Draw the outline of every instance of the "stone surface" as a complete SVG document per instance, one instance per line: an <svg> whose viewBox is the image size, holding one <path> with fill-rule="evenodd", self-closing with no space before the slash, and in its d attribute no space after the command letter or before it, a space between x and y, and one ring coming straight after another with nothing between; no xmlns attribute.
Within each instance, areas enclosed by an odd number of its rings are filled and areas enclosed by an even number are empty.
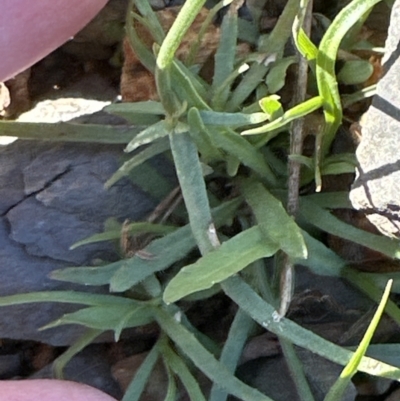
<svg viewBox="0 0 400 401"><path fill-rule="evenodd" d="M386 43L386 53L384 59L384 75L378 84L377 93L374 97L372 104L363 119L362 126L362 139L357 151L357 157L359 164L357 171L357 177L351 192L351 200L355 208L362 210L367 214L369 220L385 235L400 238L400 159L399 153L400 131L400 45L400 1L397 0L393 6L388 39Z"/></svg>
<svg viewBox="0 0 400 401"><path fill-rule="evenodd" d="M108 291L104 288L88 288L48 279L48 274L55 269L78 265L90 265L99 260L114 261L118 256L113 244L100 242L71 251L69 247L77 241L102 231L106 218L113 217L122 222L127 218L132 221L142 219L155 207L156 201L127 179L123 179L107 191L103 188L104 183L119 166L122 150L121 146L86 144L56 144L25 141L18 141L0 149L0 266L2 279L0 283L0 296L44 290ZM38 332L38 328L69 311L76 310L77 306L61 304L32 304L0 308L0 338L26 339L42 341L57 345L67 345L74 341L83 330L72 325Z"/></svg>
<svg viewBox="0 0 400 401"><path fill-rule="evenodd" d="M22 114L18 117L17 121L22 122L39 122L53 123L62 121L66 121L88 114L98 112L111 103L112 102L99 101L91 99L77 98L72 97L70 98L60 98L53 100L44 100L35 105L35 107L27 112Z"/></svg>
<svg viewBox="0 0 400 401"><path fill-rule="evenodd" d="M21 355L17 353L14 354L0 355L0 380L9 379L14 376L18 375L22 372L22 368L21 364L22 360Z"/></svg>
<svg viewBox="0 0 400 401"><path fill-rule="evenodd" d="M259 390L276 401L300 401L295 385L292 380L286 362L282 355L272 358L259 358L241 365L238 369L237 374L243 381ZM302 349L296 349L298 356L301 361L315 401L322 401L333 384L341 372L342 367ZM354 401L357 394L354 385L350 383L342 399L344 401ZM237 398L231 397L230 400L237 400Z"/></svg>
<svg viewBox="0 0 400 401"><path fill-rule="evenodd" d="M392 394L391 392L391 394L387 399L386 397L386 401L396 401L400 399L400 389L395 390Z"/></svg>

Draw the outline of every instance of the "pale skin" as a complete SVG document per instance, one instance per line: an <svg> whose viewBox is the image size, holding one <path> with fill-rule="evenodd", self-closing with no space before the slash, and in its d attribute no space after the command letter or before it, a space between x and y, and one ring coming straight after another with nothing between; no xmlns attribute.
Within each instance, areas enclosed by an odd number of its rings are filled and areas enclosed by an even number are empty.
<svg viewBox="0 0 400 401"><path fill-rule="evenodd" d="M89 22L101 9L107 2L107 0L42 0L38 1L26 0L0 0L0 82L7 80L34 64L68 40ZM41 379L34 380L0 381L0 401L117 401L105 393L89 386L69 381Z"/></svg>
<svg viewBox="0 0 400 401"><path fill-rule="evenodd" d="M107 0L42 0L38 1L22 0L0 0L0 82L7 80L29 67L75 35L81 29L96 15L107 2Z"/></svg>
<svg viewBox="0 0 400 401"><path fill-rule="evenodd" d="M39 379L37 380L27 380L5 381L0 381L0 401L116 401L115 399L104 393L96 389L86 385L74 382L68 381L45 379Z"/></svg>

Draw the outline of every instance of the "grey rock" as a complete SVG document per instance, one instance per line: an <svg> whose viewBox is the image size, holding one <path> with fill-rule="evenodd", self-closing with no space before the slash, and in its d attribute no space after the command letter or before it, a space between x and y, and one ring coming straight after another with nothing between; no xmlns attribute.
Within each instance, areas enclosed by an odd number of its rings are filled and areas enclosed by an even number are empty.
<svg viewBox="0 0 400 401"><path fill-rule="evenodd" d="M400 399L400 389L396 389L396 391L395 389L387 399L386 397L386 401L396 401Z"/></svg>
<svg viewBox="0 0 400 401"><path fill-rule="evenodd" d="M283 356L270 358L260 358L246 363L238 368L237 374L240 379L270 397L275 401L301 401ZM305 374L311 390L316 401L322 401L326 395L330 388L341 373L342 367L327 360L306 350L297 349L298 356L302 363ZM347 389L342 399L344 401L354 401L357 394L354 384L350 384Z"/></svg>
<svg viewBox="0 0 400 401"><path fill-rule="evenodd" d="M18 117L17 121L22 122L43 122L50 123L62 121L66 121L88 114L94 113L99 111L111 103L108 101L102 101L77 97L59 97L61 98L44 100L37 103L34 108L22 114Z"/></svg>
<svg viewBox="0 0 400 401"><path fill-rule="evenodd" d="M4 380L5 379L9 379L16 375L19 375L22 371L22 359L20 354L16 353L14 354L0 355L0 379Z"/></svg>
<svg viewBox="0 0 400 401"><path fill-rule="evenodd" d="M122 146L83 144L56 144L25 141L19 141L0 149L0 266L2 278L0 282L0 296L46 290L70 290L107 292L106 288L88 288L52 280L47 277L54 270L69 266L90 265L99 260L113 261L118 258L117 251L112 244L101 242L70 251L69 247L76 242L89 236L103 231L105 220L112 216L122 222L126 219L133 221L142 219L156 206L156 201L126 178L107 191L103 184L119 166L122 153ZM83 333L82 328L70 325L43 331L37 329L63 314L78 309L77 305L41 303L28 305L19 305L0 308L0 338L29 339L57 345L69 345Z"/></svg>
<svg viewBox="0 0 400 401"><path fill-rule="evenodd" d="M294 384L291 378L284 359L282 356L271 358L260 358L246 363L238 368L237 376L247 384L257 389L271 398L275 401L285 401L289 400L294 401L300 401ZM232 397L231 400L238 400Z"/></svg>
<svg viewBox="0 0 400 401"><path fill-rule="evenodd" d="M367 296L343 279L338 277L317 275L312 272L306 267L298 265L296 268L296 274L295 293L300 294L309 291L316 291L335 300L346 307L347 310L356 310L367 311L374 303Z"/></svg>
<svg viewBox="0 0 400 401"><path fill-rule="evenodd" d="M369 220L385 235L400 238L400 159L398 149L400 137L400 99L399 95L400 83L400 1L397 0L393 6L384 60L384 75L378 84L377 92L362 124L362 139L357 151L357 157L359 164L357 171L357 177L351 192L351 200L355 208L362 210L366 213Z"/></svg>
<svg viewBox="0 0 400 401"><path fill-rule="evenodd" d="M304 349L298 349L297 353L301 361L308 381L316 401L322 401L343 370L343 367L323 358ZM343 401L353 401L356 399L357 393L355 386L351 383L350 383L347 388L341 399Z"/></svg>

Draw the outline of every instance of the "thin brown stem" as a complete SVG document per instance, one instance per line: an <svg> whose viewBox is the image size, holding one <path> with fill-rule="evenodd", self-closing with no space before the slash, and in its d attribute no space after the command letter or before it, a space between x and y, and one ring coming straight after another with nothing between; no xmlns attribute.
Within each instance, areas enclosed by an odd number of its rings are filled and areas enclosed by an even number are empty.
<svg viewBox="0 0 400 401"><path fill-rule="evenodd" d="M290 304L293 295L294 277L294 267L288 256L284 254L280 279L280 303L278 311L278 318L285 316ZM300 172L301 167L299 162L289 159L288 197L287 202L287 212L295 218L298 212L299 204ZM308 64L306 59L300 55L297 76L297 86L293 101L294 106L301 103L306 99L307 84ZM291 131L290 155L302 155L303 141L304 118L293 120ZM303 28L306 34L310 34L312 18L312 5L313 1L309 0L307 7Z"/></svg>

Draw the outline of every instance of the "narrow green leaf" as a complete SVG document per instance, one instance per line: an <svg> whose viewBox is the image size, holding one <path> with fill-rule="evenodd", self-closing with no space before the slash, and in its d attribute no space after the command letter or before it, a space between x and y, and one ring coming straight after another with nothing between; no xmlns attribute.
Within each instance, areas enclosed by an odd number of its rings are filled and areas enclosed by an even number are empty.
<svg viewBox="0 0 400 401"><path fill-rule="evenodd" d="M300 28L297 38L296 46L304 57L306 57L308 61L315 61L315 60L317 56L318 50L311 40L306 34L302 28Z"/></svg>
<svg viewBox="0 0 400 401"><path fill-rule="evenodd" d="M285 361L287 365L292 379L295 384L298 393L301 401L315 401L304 371L303 363L302 362L297 355L295 348L291 342L281 337L278 337L279 341Z"/></svg>
<svg viewBox="0 0 400 401"><path fill-rule="evenodd" d="M130 43L134 52L144 66L154 74L155 68L155 57L151 50L146 47L141 40L136 31L135 26L138 23L145 25L153 37L156 43L161 43L166 35L156 15L148 1L144 0L131 0L128 9L128 14L126 26L127 34ZM133 11L137 9L141 13L141 17Z"/></svg>
<svg viewBox="0 0 400 401"><path fill-rule="evenodd" d="M165 112L162 106L159 102L151 101L142 102L130 103L127 102L123 103L117 103L107 106L102 110L108 113L119 116L123 118L129 123L133 125L151 125L159 121Z"/></svg>
<svg viewBox="0 0 400 401"><path fill-rule="evenodd" d="M379 304L381 297L381 289L376 285L374 280L354 270L350 269L344 269L343 272L343 276L353 285L359 289L370 298ZM389 299L386 306L386 313L400 326L400 310L396 303Z"/></svg>
<svg viewBox="0 0 400 401"><path fill-rule="evenodd" d="M269 132L285 126L294 120L305 116L315 111L320 108L323 104L323 97L317 96L295 106L287 111L280 117L267 124L260 127L255 128L246 130L241 133L241 135L250 135L261 134Z"/></svg>
<svg viewBox="0 0 400 401"><path fill-rule="evenodd" d="M295 260L295 263L303 266L307 266L310 270L319 275L323 275L340 277L342 273L342 269L346 266L346 262L330 249L322 243L311 236L305 231L303 231L303 237L306 243L308 254L307 258Z"/></svg>
<svg viewBox="0 0 400 401"><path fill-rule="evenodd" d="M129 121L131 114L141 114L164 115L165 111L163 108L161 103L159 102L148 100L150 101L146 101L131 103L127 102L121 103L117 103L106 106L103 110L106 112L113 114L118 115L125 118Z"/></svg>
<svg viewBox="0 0 400 401"><path fill-rule="evenodd" d="M164 401L176 401L177 391L177 387L175 379L168 364L165 364L165 368L167 373L168 383L167 392Z"/></svg>
<svg viewBox="0 0 400 401"><path fill-rule="evenodd" d="M150 275L154 273L165 269L181 259L194 248L196 244L189 226L185 226L166 236L160 239L155 240L149 245L145 249L146 254L150 255L149 258L144 259L137 255L124 261L109 280L111 292L122 292L127 290L133 286L139 283Z"/></svg>
<svg viewBox="0 0 400 401"><path fill-rule="evenodd" d="M231 394L243 401L274 401L257 390L245 384L235 377L226 367L216 360L214 356L197 340L195 336L176 320L167 312L161 308L157 308L154 313L158 322L164 331L175 343L211 381L215 382L220 387L227 390Z"/></svg>
<svg viewBox="0 0 400 401"><path fill-rule="evenodd" d="M176 89L179 89L176 82L172 85L171 74L172 69L170 64L168 67L162 69L156 68L155 73L155 78L158 95L166 111L166 119L169 124L176 122L176 118L181 115L187 104L186 98L182 100L183 97L178 98L176 91ZM184 81L186 77L182 77Z"/></svg>
<svg viewBox="0 0 400 401"><path fill-rule="evenodd" d="M50 278L57 280L79 284L96 286L109 284L113 276L119 268L123 266L124 261L120 261L103 266L99 266L93 267L89 266L85 267L74 267L59 269L55 270L50 273Z"/></svg>
<svg viewBox="0 0 400 401"><path fill-rule="evenodd" d="M221 350L220 346L216 342L206 335L200 331L191 323L187 317L183 312L175 303L166 307L170 316L173 316L177 322L178 322L187 330L200 342L202 346L206 348L208 352L210 352L213 356L217 358L220 356Z"/></svg>
<svg viewBox="0 0 400 401"><path fill-rule="evenodd" d="M400 343L394 343L392 344L371 344L368 348L367 355L373 358L381 360L386 363L388 363L399 368L400 368Z"/></svg>
<svg viewBox="0 0 400 401"><path fill-rule="evenodd" d="M244 42L246 42L252 45L256 46L259 38L260 33L257 26L255 25L253 21L249 21L242 18L239 18L238 23L238 39Z"/></svg>
<svg viewBox="0 0 400 401"><path fill-rule="evenodd" d="M144 290L150 297L154 299L158 299L161 296L163 289L160 282L154 273L143 280L141 284Z"/></svg>
<svg viewBox="0 0 400 401"><path fill-rule="evenodd" d="M273 94L277 92L282 89L285 83L287 71L289 67L293 64L297 62L297 57L293 56L289 57L286 57L282 59L276 61L271 67L266 79L266 84L268 88L269 93Z"/></svg>
<svg viewBox="0 0 400 401"><path fill-rule="evenodd" d="M26 123L7 121L0 121L0 135L16 137L23 139L58 142L81 142L111 144L127 144L138 132L142 131L143 127L126 125L116 125L79 124L70 122L50 123Z"/></svg>
<svg viewBox="0 0 400 401"><path fill-rule="evenodd" d="M255 322L239 308L232 323L229 331L227 340L226 340L221 354L220 361L231 373L235 372L237 366L245 344L248 338L249 334L255 326ZM214 384L210 393L209 401L224 401L227 399L228 393L224 390Z"/></svg>
<svg viewBox="0 0 400 401"><path fill-rule="evenodd" d="M279 101L280 97L281 96L275 95L274 94L263 98L259 100L259 104L262 110L268 117L268 119L274 120L280 117L284 114L281 102Z"/></svg>
<svg viewBox="0 0 400 401"><path fill-rule="evenodd" d="M91 328L104 331L109 330L114 330L119 327L118 331L126 327L132 327L141 326L150 323L153 319L152 312L148 307L141 305L132 307L131 305L123 306L101 305L103 306L94 306L78 310L78 311L66 314L57 320L46 325L40 329L43 330L67 324L77 324ZM121 329L121 320L123 322L123 326Z"/></svg>
<svg viewBox="0 0 400 401"><path fill-rule="evenodd" d="M157 155L163 153L169 149L169 143L166 137L154 143L153 143L141 151L126 162L108 179L104 185L107 190L109 188L122 178L129 174L134 168L138 166Z"/></svg>
<svg viewBox="0 0 400 401"><path fill-rule="evenodd" d="M150 4L147 0L131 0L130 7L130 11L136 8L147 21L151 32L154 38L157 43L161 43L165 36L165 34L160 22L159 21L156 14L153 10Z"/></svg>
<svg viewBox="0 0 400 401"><path fill-rule="evenodd" d="M221 153L217 148L214 142L211 134L205 125L198 109L192 107L189 111L187 116L190 129L190 134L195 142L198 149L202 156L203 161L207 163L207 162L215 160L219 160L223 159L223 155Z"/></svg>
<svg viewBox="0 0 400 401"><path fill-rule="evenodd" d="M277 244L262 237L261 230L256 226L238 234L234 237L225 242L218 248L208 253L202 257L195 263L184 267L179 272L169 283L166 288L163 297L164 301L168 303L175 302L183 297L192 293L210 288L217 283L219 283L240 271L256 260L273 255L280 248Z"/></svg>
<svg viewBox="0 0 400 401"><path fill-rule="evenodd" d="M353 0L339 12L321 40L316 62L316 74L319 94L324 100L324 112L326 124L323 136L321 150L317 156L317 161L321 160L321 155L327 154L334 138L337 130L342 120L342 107L335 70L337 54L342 40L350 29L360 20L367 11L381 0Z"/></svg>
<svg viewBox="0 0 400 401"><path fill-rule="evenodd" d="M144 144L148 144L157 140L168 136L169 132L169 128L167 128L164 121L160 121L148 127L140 133L134 138L129 143L125 149L125 152L131 152ZM181 133L187 131L187 125L179 123L176 129L176 133Z"/></svg>
<svg viewBox="0 0 400 401"><path fill-rule="evenodd" d="M187 103L189 107L195 107L206 110L210 108L206 101L209 89L207 83L200 81L199 77L193 73L184 65L178 60L172 62L171 73L172 88L182 103Z"/></svg>
<svg viewBox="0 0 400 401"><path fill-rule="evenodd" d="M92 236L86 238L81 241L79 241L69 247L70 251L80 247L84 245L93 244L97 242L109 241L117 239L121 237L121 230L113 230L111 231L106 231L102 233L91 235Z"/></svg>
<svg viewBox="0 0 400 401"><path fill-rule="evenodd" d="M266 40L259 44L259 51L265 53L263 59L253 64L249 71L245 75L237 87L234 89L226 107L226 111L237 111L248 97L263 81L266 74L269 68L269 63L281 58L286 43L290 37L292 25L298 11L299 5L299 0L288 0L283 11L280 16L271 34L267 36Z"/></svg>
<svg viewBox="0 0 400 401"><path fill-rule="evenodd" d="M173 167L170 158L170 153L168 150L160 156L158 160L166 163L161 164L166 167L166 171L158 165L157 159L147 161L135 167L134 170L129 173L127 177L132 183L146 193L156 202L161 203L176 186L176 181L174 175L170 176L170 173L173 173ZM168 144L168 139L165 137L165 143ZM157 144L153 144L148 146L150 147ZM164 138L160 141L163 142ZM177 210L178 213L181 213Z"/></svg>
<svg viewBox="0 0 400 401"><path fill-rule="evenodd" d="M130 45L143 66L149 70L150 72L154 73L155 69L155 57L153 53L146 47L138 35L134 26L138 19L135 13L131 12L130 14L133 18L128 19L126 24L127 36L129 40ZM135 1L131 0L132 6Z"/></svg>
<svg viewBox="0 0 400 401"><path fill-rule="evenodd" d="M365 278L370 281L373 281L376 286L381 289L384 289L386 284L389 279L393 279L393 283L392 290L393 293L400 293L400 272L380 273L369 273L359 272L358 275Z"/></svg>
<svg viewBox="0 0 400 401"><path fill-rule="evenodd" d="M170 133L170 142L176 170L186 208L188 212L190 225L195 239L201 252L205 253L214 247L211 231L215 230L211 214L207 193L197 149L192 139L188 133L179 135L174 132Z"/></svg>
<svg viewBox="0 0 400 401"><path fill-rule="evenodd" d="M350 360L343 370L336 382L333 384L323 401L334 401L342 399L347 387L350 383L351 379L357 371L362 359L365 354L379 323L389 297L393 280L389 280L387 284L380 303L367 329L367 330L356 351L352 356Z"/></svg>
<svg viewBox="0 0 400 401"><path fill-rule="evenodd" d="M157 65L160 70L164 70L170 66L173 60L174 55L180 44L184 36L205 3L205 0L193 0L184 4L163 42L157 58Z"/></svg>
<svg viewBox="0 0 400 401"><path fill-rule="evenodd" d="M317 47L314 45L303 29L304 22L307 11L309 0L300 0L299 8L292 27L292 34L296 47L303 57L305 57L310 63L316 59L318 51Z"/></svg>
<svg viewBox="0 0 400 401"><path fill-rule="evenodd" d="M342 100L343 108L346 108L359 101L366 99L375 95L376 93L376 84L374 84L360 90L354 93L342 96Z"/></svg>
<svg viewBox="0 0 400 401"><path fill-rule="evenodd" d="M302 198L310 201L318 205L319 207L329 209L352 209L353 207L350 201L348 192L344 191L343 192L337 191L339 192L326 192L316 193L302 197Z"/></svg>
<svg viewBox="0 0 400 401"><path fill-rule="evenodd" d="M159 356L160 345L160 341L158 341L148 354L137 371L134 378L129 385L121 401L139 401L152 372Z"/></svg>
<svg viewBox="0 0 400 401"><path fill-rule="evenodd" d="M221 284L226 294L257 322L265 328L274 333L285 338L295 344L334 362L345 366L349 361L353 353L350 351L326 340L286 318L276 319L276 312L273 307L260 298L239 276L233 276ZM400 380L400 370L392 366L364 356L359 366L360 371L377 376Z"/></svg>
<svg viewBox="0 0 400 401"><path fill-rule="evenodd" d="M241 61L236 65L234 69L220 86L214 90L212 94L211 101L211 105L216 105L212 108L218 110L217 105L224 103L221 99L224 95L225 88L230 87L238 78L240 76L244 74L250 68L248 63L251 62L246 59ZM226 106L222 109L230 110L228 111L232 110Z"/></svg>
<svg viewBox="0 0 400 401"><path fill-rule="evenodd" d="M16 305L28 303L34 303L49 302L62 303L81 304L91 306L128 306L133 307L138 304L137 302L127 298L123 298L118 296L86 293L75 291L44 291L38 292L12 295L8 296L0 297L0 307L3 306Z"/></svg>
<svg viewBox="0 0 400 401"><path fill-rule="evenodd" d="M238 31L237 3L232 3L224 16L221 26L219 45L214 60L215 60L214 73L212 87L213 92L222 84L233 70L236 54L236 47ZM225 104L230 93L230 85L225 87L223 91L218 98L218 104L213 104L213 108L218 110L223 108L224 103Z"/></svg>
<svg viewBox="0 0 400 401"><path fill-rule="evenodd" d="M322 164L321 167L324 168L329 165L332 164L340 162L345 162L354 166L357 166L357 159L354 153L342 153L338 154L334 154L330 155L325 158L324 159Z"/></svg>
<svg viewBox="0 0 400 401"><path fill-rule="evenodd" d="M218 147L222 149L239 160L241 163L250 168L270 183L271 186L277 186L277 180L273 172L265 160L261 152L259 151L245 139L231 129L223 129L215 131L214 140Z"/></svg>
<svg viewBox="0 0 400 401"><path fill-rule="evenodd" d="M374 68L371 63L365 60L348 60L344 65L339 72L337 76L338 81L346 85L356 85L364 83L371 76L374 71Z"/></svg>
<svg viewBox="0 0 400 401"><path fill-rule="evenodd" d="M148 259L143 259L136 255L132 259L127 259L115 273L110 281L110 287L112 291L119 292L125 291L137 284L153 273L163 270L170 266L184 257L197 245L193 237L190 226L187 225L160 239L155 240L145 248L146 253L153 256ZM212 214L217 228L231 219L241 202L240 198L226 202L217 208L213 209Z"/></svg>
<svg viewBox="0 0 400 401"><path fill-rule="evenodd" d="M136 223L132 223L126 226L126 230L130 235L141 233L151 233L159 235L163 235L168 234L174 231L176 227L158 224L146 222L140 222ZM121 238L121 229L118 230L114 230L106 231L102 233L94 235L77 242L70 247L71 251L81 246L98 242L114 240Z"/></svg>
<svg viewBox="0 0 400 401"><path fill-rule="evenodd" d="M358 288L370 298L376 302L379 302L381 292L379 288L381 275L373 274L371 276L365 273L357 272L348 267L346 262L335 253L320 242L314 238L310 236L307 232L303 232L309 253L308 258L304 260L299 260L298 263L309 268L315 273L321 275L344 277L353 285ZM386 309L387 314L393 318L400 325L400 310L395 303L389 300ZM392 273L391 277L396 274Z"/></svg>
<svg viewBox="0 0 400 401"><path fill-rule="evenodd" d="M297 154L291 154L290 156L289 154L289 159L298 163L301 164L306 167L310 170L313 171L314 169L314 161L312 158Z"/></svg>
<svg viewBox="0 0 400 401"><path fill-rule="evenodd" d="M238 173L239 168L241 163L239 159L236 157L232 155L227 155L226 160L226 170L227 174L231 177L235 177Z"/></svg>
<svg viewBox="0 0 400 401"><path fill-rule="evenodd" d="M321 167L321 174L324 175L333 175L346 174L350 173L351 174L355 174L355 168L354 164L343 161L343 162L330 163Z"/></svg>
<svg viewBox="0 0 400 401"><path fill-rule="evenodd" d="M233 0L223 0L214 5L211 9L209 9L206 17L202 23L200 28L198 31L197 37L194 41L190 46L189 50L185 58L185 65L190 67L194 65L196 57L198 54L202 44L203 39L210 25L213 24L217 16L221 9L225 7L230 5Z"/></svg>
<svg viewBox="0 0 400 401"><path fill-rule="evenodd" d="M261 123L265 121L269 118L268 114L259 112L259 113L246 114L244 113L231 113L210 111L206 110L201 110L199 113L205 125L209 125L236 127L253 124L257 124Z"/></svg>
<svg viewBox="0 0 400 401"><path fill-rule="evenodd" d="M62 380L64 378L63 371L64 368L69 362L72 358L87 346L93 342L101 333L102 335L102 330L91 329L87 329L83 335L76 341L68 347L69 348L53 361L53 368L54 374L56 379Z"/></svg>
<svg viewBox="0 0 400 401"><path fill-rule="evenodd" d="M280 249L284 251L291 258L303 259L307 258L307 248L301 230L292 217L288 215L281 202L272 195L262 184L255 181L246 180L242 182L243 193L247 202L252 209L264 238L268 241L271 241L279 245Z"/></svg>
<svg viewBox="0 0 400 401"><path fill-rule="evenodd" d="M232 92L226 106L226 110L230 112L234 112L240 110L241 106L250 95L258 86L263 80L268 70L269 66L270 59L275 62L277 56L273 54L266 58L266 60L262 60L254 62L249 70L245 74L243 78L238 85Z"/></svg>
<svg viewBox="0 0 400 401"><path fill-rule="evenodd" d="M367 247L382 253L392 258L400 259L400 246L399 242L383 236L370 233L355 227L342 221L334 216L328 211L321 208L305 199L301 199L300 204L300 214L310 223L324 231Z"/></svg>
<svg viewBox="0 0 400 401"><path fill-rule="evenodd" d="M206 401L198 382L196 378L192 374L188 368L183 360L168 346L165 346L162 351L165 358L164 360L170 367L179 378L186 390L189 396L190 400L195 401Z"/></svg>

